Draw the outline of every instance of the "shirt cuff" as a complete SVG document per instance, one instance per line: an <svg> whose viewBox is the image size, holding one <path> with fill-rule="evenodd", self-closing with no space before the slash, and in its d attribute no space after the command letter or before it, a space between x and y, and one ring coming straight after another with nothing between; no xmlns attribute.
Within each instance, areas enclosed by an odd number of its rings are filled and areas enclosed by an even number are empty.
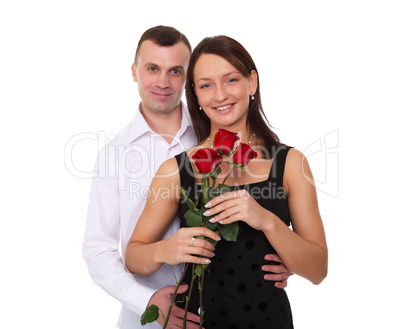
<svg viewBox="0 0 402 329"><path fill-rule="evenodd" d="M126 303L126 307L132 311L140 315L141 316L142 314L146 309L150 299L155 293L158 290L141 285L136 285L131 287L129 291L128 290L127 298L130 302Z"/></svg>

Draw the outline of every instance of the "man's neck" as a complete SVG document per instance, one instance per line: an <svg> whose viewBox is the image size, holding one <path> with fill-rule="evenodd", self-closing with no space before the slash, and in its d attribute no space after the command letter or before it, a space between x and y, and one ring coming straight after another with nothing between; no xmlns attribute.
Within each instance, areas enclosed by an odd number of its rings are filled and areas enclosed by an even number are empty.
<svg viewBox="0 0 402 329"><path fill-rule="evenodd" d="M177 107L170 111L165 113L152 111L143 108L141 103L140 109L143 116L146 121L151 129L165 139L169 145L173 140L181 126L182 114L181 103Z"/></svg>

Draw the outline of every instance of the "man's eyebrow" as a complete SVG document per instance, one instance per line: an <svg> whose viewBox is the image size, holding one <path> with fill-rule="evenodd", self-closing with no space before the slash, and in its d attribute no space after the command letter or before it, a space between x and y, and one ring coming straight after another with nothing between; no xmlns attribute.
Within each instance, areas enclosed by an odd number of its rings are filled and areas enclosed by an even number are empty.
<svg viewBox="0 0 402 329"><path fill-rule="evenodd" d="M149 62L144 65L146 66L158 67L160 66L156 64L151 62Z"/></svg>
<svg viewBox="0 0 402 329"><path fill-rule="evenodd" d="M169 69L169 71L175 69L183 70L184 72L184 67L181 65L176 65L178 66L173 66L173 67Z"/></svg>
<svg viewBox="0 0 402 329"><path fill-rule="evenodd" d="M173 69L178 69L184 71L184 67L181 65L178 65L174 66L168 69L168 71L175 70ZM161 67L157 64L150 62L149 62L145 64L145 66L150 67L155 67L159 68Z"/></svg>

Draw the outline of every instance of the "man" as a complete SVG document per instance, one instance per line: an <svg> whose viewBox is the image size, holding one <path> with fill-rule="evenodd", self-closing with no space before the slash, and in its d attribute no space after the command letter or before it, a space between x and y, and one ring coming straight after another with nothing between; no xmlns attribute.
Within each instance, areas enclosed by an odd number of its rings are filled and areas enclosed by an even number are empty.
<svg viewBox="0 0 402 329"><path fill-rule="evenodd" d="M148 305L156 304L166 315L174 289L175 277L180 278L182 267L174 267L166 264L152 275L146 276L133 275L126 270L122 258L127 244L145 204L148 189L159 166L166 160L195 145L196 141L187 110L181 101L185 80L185 76L192 48L186 37L174 28L163 26L156 26L144 32L139 41L132 70L133 80L138 83L138 89L142 101L132 122L121 132L117 135L116 140L106 145L99 153L95 169L98 177L93 178L83 248L83 256L87 263L92 280L107 292L122 303L122 307L118 327L124 329L141 328L140 317ZM280 266L276 268L265 269L280 274L266 279L281 281L277 285L284 287L289 274L286 268ZM175 305L168 325L178 328L182 327L183 310ZM198 329L199 315L188 314L188 329ZM163 238L168 238L178 230L179 223L177 218ZM147 329L162 328L157 323L147 324ZM179 288L179 293L184 293L188 287L184 286ZM162 325L163 317L157 321Z"/></svg>

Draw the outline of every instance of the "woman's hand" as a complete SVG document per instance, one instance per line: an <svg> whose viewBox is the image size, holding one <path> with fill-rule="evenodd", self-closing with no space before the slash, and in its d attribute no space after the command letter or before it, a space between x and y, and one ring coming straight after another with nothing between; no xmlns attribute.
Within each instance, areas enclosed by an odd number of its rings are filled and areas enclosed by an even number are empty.
<svg viewBox="0 0 402 329"><path fill-rule="evenodd" d="M223 194L211 200L205 207L209 209L204 214L204 216L214 217L210 221L211 223L218 222L221 224L229 224L236 221L244 221L250 226L257 230L263 230L270 221L267 221L268 215L272 213L260 206L249 193L247 190L238 190Z"/></svg>
<svg viewBox="0 0 402 329"><path fill-rule="evenodd" d="M276 254L268 254L263 258L267 261L273 261L279 264L271 265L266 265L262 266L262 270L266 272L272 272L264 275L264 279L268 281L275 281L275 287L284 289L283 288L287 287L287 280L293 273L289 271L285 264L283 263L281 258Z"/></svg>
<svg viewBox="0 0 402 329"><path fill-rule="evenodd" d="M170 264L171 265L176 265L182 263L187 263L206 264L211 262L209 258L212 258L215 254L213 253L214 249L214 245L201 237L206 237L216 241L222 239L216 233L204 227L192 227L190 228L182 228L167 240L164 240L158 253L161 257L158 261Z"/></svg>

